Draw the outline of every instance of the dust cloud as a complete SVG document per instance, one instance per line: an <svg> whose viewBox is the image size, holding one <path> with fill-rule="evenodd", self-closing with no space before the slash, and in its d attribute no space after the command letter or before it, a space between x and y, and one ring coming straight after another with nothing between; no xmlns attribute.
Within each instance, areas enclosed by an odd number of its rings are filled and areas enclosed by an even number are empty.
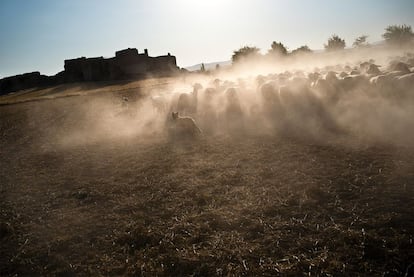
<svg viewBox="0 0 414 277"><path fill-rule="evenodd" d="M293 137L321 141L333 138L350 138L362 140L371 143L388 143L414 147L414 54L406 51L379 48L373 49L358 49L339 52L306 54L285 58L280 57L273 60L266 59L243 61L229 68L223 68L202 74L192 73L182 75L163 85L120 93L86 96L69 106L62 104L60 109L67 110L70 119L55 127L44 126L58 146L64 147L107 140L114 144L125 139L147 139L168 138L176 126L170 114L177 111L180 116L193 118L205 137L225 136L241 138L245 136L268 135Z"/></svg>

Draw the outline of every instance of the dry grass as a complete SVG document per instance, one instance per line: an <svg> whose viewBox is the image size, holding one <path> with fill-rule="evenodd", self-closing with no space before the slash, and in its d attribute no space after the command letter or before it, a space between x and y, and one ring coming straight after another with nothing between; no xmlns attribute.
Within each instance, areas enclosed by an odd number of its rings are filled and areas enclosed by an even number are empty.
<svg viewBox="0 0 414 277"><path fill-rule="evenodd" d="M31 102L0 107L0 153L1 157L0 218L0 275L49 276L112 276L128 275L139 276L206 276L275 275L292 276L309 275L313 276L364 275L408 276L414 272L414 213L414 150L402 147L369 144L350 138L329 138L324 143L290 137L260 136L231 137L225 136L207 137L190 144L173 143L160 134L149 138L133 136L102 139L61 147L54 141L55 135L73 127L88 128L70 108L83 100L74 97L41 102Z"/></svg>
<svg viewBox="0 0 414 277"><path fill-rule="evenodd" d="M37 88L29 89L1 96L0 99L0 105L20 103L32 101L51 100L51 99L69 97L112 93L119 94L133 94L143 88L159 87L165 86L173 82L173 78L166 77L164 78L153 78L135 81L123 81L79 83L64 84L52 87L42 88Z"/></svg>

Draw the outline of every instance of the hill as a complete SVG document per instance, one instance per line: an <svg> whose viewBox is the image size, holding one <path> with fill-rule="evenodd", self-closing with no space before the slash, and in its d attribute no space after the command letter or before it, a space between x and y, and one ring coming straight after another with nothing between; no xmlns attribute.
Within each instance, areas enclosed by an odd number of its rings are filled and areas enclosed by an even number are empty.
<svg viewBox="0 0 414 277"><path fill-rule="evenodd" d="M231 65L231 61L229 59L228 61L212 62L208 63L204 63L205 68L206 70L215 69L217 64L221 67L227 66ZM184 68L188 70L191 71L195 71L200 70L202 63L201 63L190 66Z"/></svg>

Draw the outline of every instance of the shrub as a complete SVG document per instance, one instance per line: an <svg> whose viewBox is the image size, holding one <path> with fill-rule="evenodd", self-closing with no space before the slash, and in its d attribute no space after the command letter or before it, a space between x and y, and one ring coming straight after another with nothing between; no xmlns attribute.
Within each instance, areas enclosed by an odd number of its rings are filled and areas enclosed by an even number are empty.
<svg viewBox="0 0 414 277"><path fill-rule="evenodd" d="M325 44L324 46L327 51L331 51L342 50L345 48L346 44L345 45L345 40L340 38L338 35L332 35L328 40L328 44Z"/></svg>
<svg viewBox="0 0 414 277"><path fill-rule="evenodd" d="M385 30L385 33L382 35L386 42L390 44L402 46L413 42L414 38L414 35L411 26L407 25L403 24L405 25L392 25L388 26Z"/></svg>

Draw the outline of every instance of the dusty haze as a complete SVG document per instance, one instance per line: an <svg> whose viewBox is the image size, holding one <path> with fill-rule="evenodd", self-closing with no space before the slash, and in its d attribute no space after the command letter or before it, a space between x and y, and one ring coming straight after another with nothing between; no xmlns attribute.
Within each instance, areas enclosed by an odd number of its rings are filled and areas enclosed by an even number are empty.
<svg viewBox="0 0 414 277"><path fill-rule="evenodd" d="M204 74L185 74L180 77L110 84L74 84L39 90L29 90L1 97L0 109L0 241L0 276L261 276L297 276L304 275L327 276L409 276L413 274L414 202L414 115L413 54L400 50L366 49L358 51L324 53L278 60L245 61L236 66ZM193 119L202 131L202 136L193 136L191 124L179 124L171 118L172 111Z"/></svg>
<svg viewBox="0 0 414 277"><path fill-rule="evenodd" d="M413 147L414 137L414 100L412 76L404 82L396 81L400 77L412 73L413 55L401 50L362 49L344 52L294 56L290 58L279 58L276 62L267 60L243 62L230 69L215 71L208 75L191 75L177 78L164 85L117 93L96 94L86 97L82 103L61 108L70 111L71 117L77 123L70 126L44 126L41 130L48 133L46 142L59 146L111 139L113 144L117 138L140 136L150 139L166 135L171 127L171 112L178 111L180 115L193 117L206 136L227 135L242 137L254 135L269 134L285 136L290 135L321 141L335 137L365 140L372 143L382 142ZM197 111L186 113L178 110L178 100L181 94L186 93L190 95L193 90L193 85L199 83L202 87L198 92L196 101ZM392 69L392 64L399 61L405 62L412 72L399 72ZM366 72L360 65L365 62L377 65L380 72L375 74ZM235 95L231 101L228 96L228 89L234 89ZM375 77L381 75L385 81L378 83L374 82ZM269 90L268 96L263 96L263 86ZM36 109L30 117L36 121ZM237 111L228 111L235 107Z"/></svg>

